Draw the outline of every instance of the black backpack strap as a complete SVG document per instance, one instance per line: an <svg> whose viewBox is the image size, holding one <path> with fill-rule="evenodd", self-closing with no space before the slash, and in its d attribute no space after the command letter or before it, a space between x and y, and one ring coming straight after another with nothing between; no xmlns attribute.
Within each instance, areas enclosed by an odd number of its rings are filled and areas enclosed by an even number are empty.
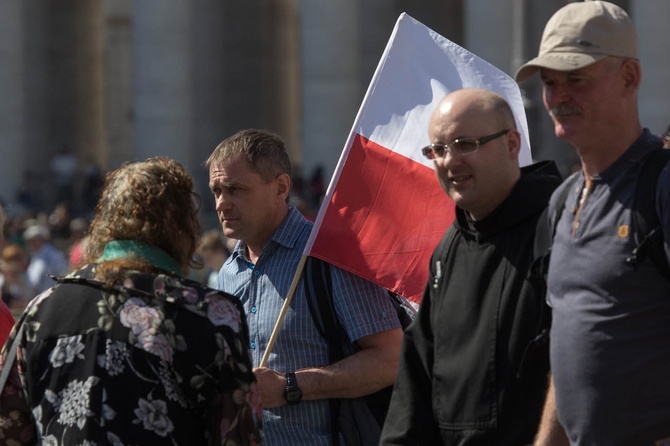
<svg viewBox="0 0 670 446"><path fill-rule="evenodd" d="M329 345L329 361L331 364L340 360L344 357L341 342L340 325L335 312L332 294L332 282L330 271L329 264L317 258L312 257L308 257L305 266L304 282L305 290L305 294L310 313L318 331L327 341Z"/></svg>
<svg viewBox="0 0 670 446"><path fill-rule="evenodd" d="M653 151L644 161L638 177L633 216L633 224L638 237L638 244L626 261L634 266L638 265L647 255L664 276L670 280L670 270L664 248L664 238L660 219L656 211L656 192L658 180L661 172L670 159L670 150L659 149Z"/></svg>
<svg viewBox="0 0 670 446"><path fill-rule="evenodd" d="M565 203L579 176L579 172L575 172L565 180L555 202L554 209L550 211L549 206L545 207L537 220L533 251L533 260L530 267L528 278L540 298L546 300L548 270L553 240L558 222L565 208ZM517 374L517 379L522 379L526 369L525 365L528 360L538 348L543 346L548 342L551 322L551 312L547 303L543 301L535 336L527 345L522 356Z"/></svg>
<svg viewBox="0 0 670 446"><path fill-rule="evenodd" d="M533 356L533 352L548 343L551 321L551 312L546 302L547 284L547 278L551 249L551 245L555 231L555 221L548 221L549 207L545 206L537 221L533 249L533 259L529 268L528 279L539 299L543 300L541 307L534 338L525 347L517 372L517 379L525 378L526 364ZM568 194L561 192L558 205L562 211ZM552 219L560 218L561 213L553 212ZM573 184L568 184L566 190L570 190Z"/></svg>
<svg viewBox="0 0 670 446"><path fill-rule="evenodd" d="M318 331L328 341L329 361L330 365L342 359L344 355L340 340L340 325L333 305L332 288L332 282L329 264L317 258L307 257L303 278L305 294L310 313ZM338 421L340 409L340 399L329 399L330 420L333 446L340 446L339 435L339 425Z"/></svg>

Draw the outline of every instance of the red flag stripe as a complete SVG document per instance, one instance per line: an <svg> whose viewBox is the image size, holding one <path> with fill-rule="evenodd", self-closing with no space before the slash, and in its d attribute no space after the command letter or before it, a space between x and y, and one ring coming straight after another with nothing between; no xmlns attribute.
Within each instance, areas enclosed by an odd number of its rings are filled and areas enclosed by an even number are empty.
<svg viewBox="0 0 670 446"><path fill-rule="evenodd" d="M393 152L357 134L354 139L310 254L381 285L418 303L426 283L430 255L454 217L454 206L439 185L433 170L404 156Z"/></svg>

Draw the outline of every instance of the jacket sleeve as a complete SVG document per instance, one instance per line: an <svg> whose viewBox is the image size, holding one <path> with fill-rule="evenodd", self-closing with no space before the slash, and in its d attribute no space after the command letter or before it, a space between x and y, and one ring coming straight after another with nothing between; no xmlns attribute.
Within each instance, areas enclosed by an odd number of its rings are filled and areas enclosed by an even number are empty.
<svg viewBox="0 0 670 446"><path fill-rule="evenodd" d="M397 377L395 383L388 413L383 428L380 442L381 446L404 445L425 445L442 443L439 428L433 415L432 404L433 336L431 322L431 312L430 287L433 281L431 276L421 302L417 318L406 330L403 339Z"/></svg>

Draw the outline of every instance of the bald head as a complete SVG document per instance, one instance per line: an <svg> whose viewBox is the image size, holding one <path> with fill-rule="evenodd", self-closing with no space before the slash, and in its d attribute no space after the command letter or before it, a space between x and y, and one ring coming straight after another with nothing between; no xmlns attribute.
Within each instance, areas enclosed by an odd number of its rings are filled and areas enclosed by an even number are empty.
<svg viewBox="0 0 670 446"><path fill-rule="evenodd" d="M507 101L501 96L489 90L474 88L467 88L454 91L445 96L439 103L431 116L430 127L455 120L475 120L490 119L496 121L499 128L505 128L516 129L516 125L513 112Z"/></svg>

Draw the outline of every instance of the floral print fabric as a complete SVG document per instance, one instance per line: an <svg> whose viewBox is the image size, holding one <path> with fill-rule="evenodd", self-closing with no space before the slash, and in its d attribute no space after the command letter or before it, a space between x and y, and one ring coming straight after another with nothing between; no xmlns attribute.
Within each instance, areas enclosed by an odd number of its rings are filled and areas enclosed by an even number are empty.
<svg viewBox="0 0 670 446"><path fill-rule="evenodd" d="M89 265L71 275L33 300L17 325L23 324L24 335L7 384L0 398L0 443L8 446L38 444L38 436L44 445L260 445L261 406L248 351L248 329L241 304L233 296L201 286L195 282L166 275L128 273L123 288L110 292L94 281L95 265ZM15 329L2 353L2 365L16 333Z"/></svg>

